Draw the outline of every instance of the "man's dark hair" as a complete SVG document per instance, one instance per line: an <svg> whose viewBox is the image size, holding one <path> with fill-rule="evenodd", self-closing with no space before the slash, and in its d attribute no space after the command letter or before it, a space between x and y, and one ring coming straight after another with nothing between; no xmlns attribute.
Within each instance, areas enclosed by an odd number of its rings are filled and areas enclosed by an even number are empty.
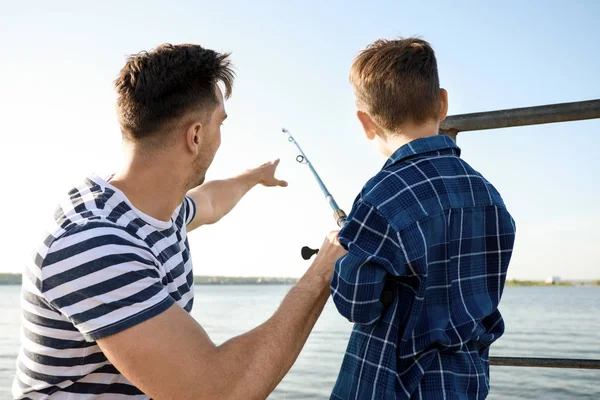
<svg viewBox="0 0 600 400"><path fill-rule="evenodd" d="M198 45L188 44L175 45L164 44L149 52L144 51L130 56L115 82L115 88L118 94L117 107L118 120L125 138L132 140L143 139L157 132L166 125L194 109L204 109L209 113L219 103L215 93L216 85L221 81L225 89L224 98L230 98L234 76L228 53L221 54Z"/></svg>
<svg viewBox="0 0 600 400"><path fill-rule="evenodd" d="M356 57L351 68L350 77L357 99L357 105L361 111L367 112L379 126L389 131L395 131L402 123L411 122L418 125L430 119L435 119L439 117L440 103L439 79L435 54L428 42L415 38L393 40L378 40L371 44Z"/></svg>

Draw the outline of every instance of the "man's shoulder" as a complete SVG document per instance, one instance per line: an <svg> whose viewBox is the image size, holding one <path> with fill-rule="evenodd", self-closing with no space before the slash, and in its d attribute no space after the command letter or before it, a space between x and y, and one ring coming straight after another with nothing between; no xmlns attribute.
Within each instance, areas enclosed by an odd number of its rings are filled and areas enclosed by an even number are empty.
<svg viewBox="0 0 600 400"><path fill-rule="evenodd" d="M84 178L80 184L71 188L58 199L54 213L51 218L47 219L42 231L43 237L38 247L38 252L42 257L46 254L75 245L78 252L84 252L89 249L109 243L127 245L134 244L141 247L148 247L137 233L145 224L141 222L136 224L136 216L126 204L115 196L115 192L108 187L104 187L91 176Z"/></svg>
<svg viewBox="0 0 600 400"><path fill-rule="evenodd" d="M48 233L42 242L38 242L36 257L36 264L40 270L50 266L60 266L61 270L64 263L85 265L94 260L102 259L108 262L112 258L122 257L121 254L137 254L136 258L148 264L153 264L153 257L150 246L131 230L103 218L83 220L68 226L64 229L57 227L54 232Z"/></svg>
<svg viewBox="0 0 600 400"><path fill-rule="evenodd" d="M50 225L46 227L46 231L50 233L55 237L59 237L68 233L73 234L88 229L102 227L112 227L134 234L135 230L145 224L140 220L138 226L134 226L139 218L124 196L113 188L103 180L93 174L81 179L80 183L63 193L58 199Z"/></svg>

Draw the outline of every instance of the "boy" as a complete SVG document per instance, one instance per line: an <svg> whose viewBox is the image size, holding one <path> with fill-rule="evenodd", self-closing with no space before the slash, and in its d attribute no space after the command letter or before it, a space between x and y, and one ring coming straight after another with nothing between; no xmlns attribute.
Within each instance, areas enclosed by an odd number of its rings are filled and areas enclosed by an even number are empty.
<svg viewBox="0 0 600 400"><path fill-rule="evenodd" d="M377 141L379 151L388 158L381 171L368 181L356 199L345 226L339 234L339 241L349 252L337 261L331 284L332 297L339 312L355 324L331 399L483 399L489 392L489 347L504 332L504 323L498 309L515 238L515 225L498 192L485 178L459 157L461 151L450 137L438 134L439 124L446 116L448 105L447 91L440 89L435 53L427 42L413 38L394 40L378 40L359 54L351 67L350 78L356 97L357 115L368 139Z"/></svg>

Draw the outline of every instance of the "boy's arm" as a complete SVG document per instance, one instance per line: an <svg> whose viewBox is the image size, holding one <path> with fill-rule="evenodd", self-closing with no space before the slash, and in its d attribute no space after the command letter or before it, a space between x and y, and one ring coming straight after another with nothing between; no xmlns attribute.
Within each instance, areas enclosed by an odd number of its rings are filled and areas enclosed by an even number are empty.
<svg viewBox="0 0 600 400"><path fill-rule="evenodd" d="M355 205L349 216L346 224L340 232L339 239L341 245L348 250L348 254L336 261L334 273L331 283L331 291L333 300L339 312L350 321L361 324L371 324L377 321L382 313L383 305L380 299L388 273L397 276L403 275L404 264L396 232L382 215L372 205L359 201Z"/></svg>

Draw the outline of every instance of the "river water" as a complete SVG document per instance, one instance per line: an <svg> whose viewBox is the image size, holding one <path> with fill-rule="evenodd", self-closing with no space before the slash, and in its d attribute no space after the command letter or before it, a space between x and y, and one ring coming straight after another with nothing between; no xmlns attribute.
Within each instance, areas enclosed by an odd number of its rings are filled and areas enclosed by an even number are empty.
<svg viewBox="0 0 600 400"><path fill-rule="evenodd" d="M492 346L492 356L513 356L591 358L600 359L600 288L588 287L506 287L500 308L506 320L506 334ZM215 343L219 344L260 324L274 312L290 286L282 285L197 285L196 298L192 314L204 327ZM334 384L343 356L352 325L339 315L330 300L296 363L269 399L327 399ZM600 370L571 370L505 367L491 367L491 399L600 399ZM0 399L9 399L19 345L19 286L0 286L0 307L2 317L0 321Z"/></svg>

